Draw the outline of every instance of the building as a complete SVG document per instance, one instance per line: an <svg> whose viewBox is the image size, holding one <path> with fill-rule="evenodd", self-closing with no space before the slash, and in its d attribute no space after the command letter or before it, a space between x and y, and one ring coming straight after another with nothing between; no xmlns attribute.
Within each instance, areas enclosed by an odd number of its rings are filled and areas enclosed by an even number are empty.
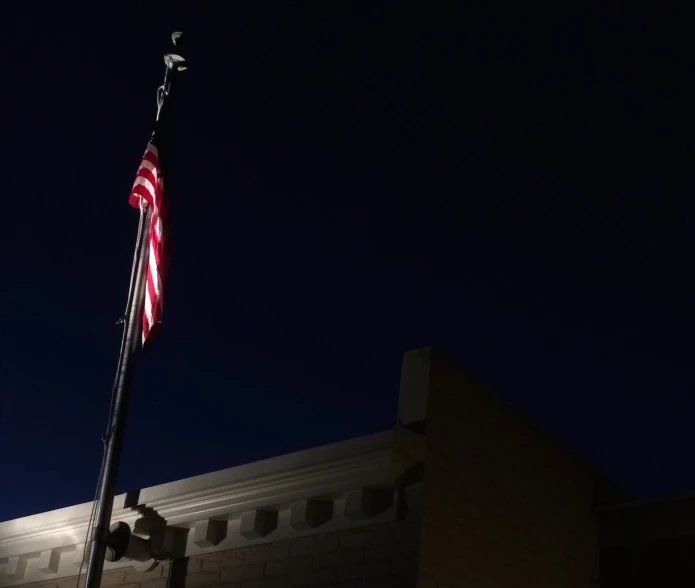
<svg viewBox="0 0 695 588"><path fill-rule="evenodd" d="M112 521L128 523L141 553L106 564L102 585L117 588L289 588L305 586L341 587L501 587L624 588L643 585L677 587L695 579L695 499L649 504L638 503L601 473L533 425L442 354L428 347L404 356L397 424L392 430L116 496ZM74 588L84 555L84 543L93 504L89 503L0 523L0 585L33 588Z"/></svg>

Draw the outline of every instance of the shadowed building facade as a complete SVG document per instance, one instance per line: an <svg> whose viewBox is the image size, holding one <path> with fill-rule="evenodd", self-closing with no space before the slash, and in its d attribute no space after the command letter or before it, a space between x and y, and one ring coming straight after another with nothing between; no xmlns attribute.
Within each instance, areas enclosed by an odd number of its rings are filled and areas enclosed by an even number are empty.
<svg viewBox="0 0 695 588"><path fill-rule="evenodd" d="M544 433L438 351L426 347L404 355L397 423L393 430L116 496L112 522L127 523L131 530L128 553L105 566L102 586L137 588L289 588L305 586L342 587L509 587L618 588L641 585L665 561L669 567L669 583L653 581L648 585L680 586L680 578L693 579L695 502L686 500L648 505L638 503L590 465ZM88 503L0 523L0 586L75 588L93 503Z"/></svg>

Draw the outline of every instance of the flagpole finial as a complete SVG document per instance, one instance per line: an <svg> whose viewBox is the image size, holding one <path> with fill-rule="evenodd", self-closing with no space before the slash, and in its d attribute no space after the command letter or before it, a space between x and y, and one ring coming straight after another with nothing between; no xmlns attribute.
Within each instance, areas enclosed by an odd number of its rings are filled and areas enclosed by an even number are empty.
<svg viewBox="0 0 695 588"><path fill-rule="evenodd" d="M168 53L163 57L168 70L183 71L187 69L186 61L184 57L177 53ZM184 42L183 33L179 31L176 31L171 34L171 39L172 43L176 48L180 48Z"/></svg>
<svg viewBox="0 0 695 588"><path fill-rule="evenodd" d="M171 88L171 81L174 73L178 73L187 69L187 63L185 58L178 53L169 52L164 55L164 61L166 66L163 84L158 88L157 95L157 113L156 120L159 120L160 115L165 98L168 96ZM175 48L180 48L183 43L183 32L176 31L171 34L171 41Z"/></svg>

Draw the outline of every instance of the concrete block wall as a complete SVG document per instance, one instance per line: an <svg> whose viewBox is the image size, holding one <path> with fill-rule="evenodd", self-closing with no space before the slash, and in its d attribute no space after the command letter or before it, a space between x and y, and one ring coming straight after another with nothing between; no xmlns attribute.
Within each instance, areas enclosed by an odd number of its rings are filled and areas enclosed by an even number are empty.
<svg viewBox="0 0 695 588"><path fill-rule="evenodd" d="M202 555L170 563L162 563L151 572L141 573L131 568L103 573L102 584L103 588L318 588L383 588L392 587L415 588L419 531L419 522L403 521L395 523L376 525L353 530L302 537L291 540ZM78 588L76 576L55 582L28 584L29 588ZM82 576L79 588L83 588L84 580Z"/></svg>
<svg viewBox="0 0 695 588"><path fill-rule="evenodd" d="M418 392L410 389L410 394L426 397L426 456L423 489L422 523L418 587L423 588L483 587L536 588L592 588L598 585L598 530L593 508L596 475L593 471L440 353L428 348L406 354L403 375L423 388Z"/></svg>

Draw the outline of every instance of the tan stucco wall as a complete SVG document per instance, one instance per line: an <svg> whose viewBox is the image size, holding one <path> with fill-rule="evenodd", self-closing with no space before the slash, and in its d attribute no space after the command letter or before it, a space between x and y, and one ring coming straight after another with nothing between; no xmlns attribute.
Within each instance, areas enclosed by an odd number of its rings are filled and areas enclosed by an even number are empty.
<svg viewBox="0 0 695 588"><path fill-rule="evenodd" d="M419 349L412 358L418 370L427 369L426 462L423 489L422 533L419 561L419 586L423 588L484 586L589 588L597 586L599 553L597 521L593 513L595 473L561 445L550 438L439 352Z"/></svg>

